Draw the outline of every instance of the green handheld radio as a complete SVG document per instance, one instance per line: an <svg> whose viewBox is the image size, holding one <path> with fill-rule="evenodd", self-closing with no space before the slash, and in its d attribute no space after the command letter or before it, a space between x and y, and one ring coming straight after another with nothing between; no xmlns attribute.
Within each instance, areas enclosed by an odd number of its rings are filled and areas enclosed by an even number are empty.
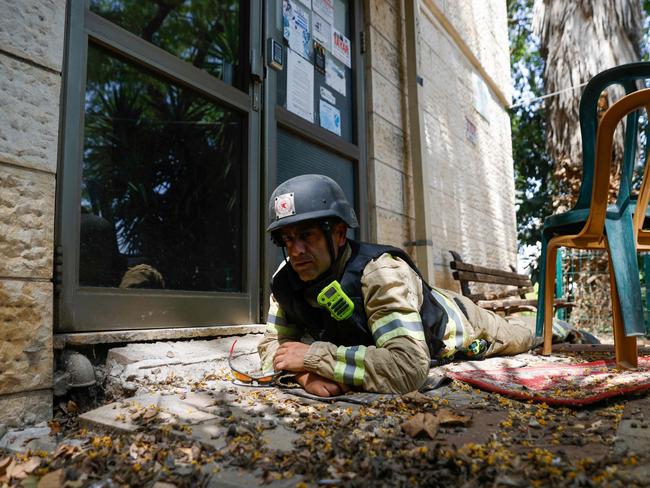
<svg viewBox="0 0 650 488"><path fill-rule="evenodd" d="M350 317L354 310L354 304L342 289L340 284L336 279L328 285L318 294L317 299L318 304L328 309L331 315L335 320L340 321L344 320Z"/></svg>
<svg viewBox="0 0 650 488"><path fill-rule="evenodd" d="M481 358L487 350L489 346L488 342L484 339L477 339L468 345L467 349L464 351L467 357L477 359Z"/></svg>

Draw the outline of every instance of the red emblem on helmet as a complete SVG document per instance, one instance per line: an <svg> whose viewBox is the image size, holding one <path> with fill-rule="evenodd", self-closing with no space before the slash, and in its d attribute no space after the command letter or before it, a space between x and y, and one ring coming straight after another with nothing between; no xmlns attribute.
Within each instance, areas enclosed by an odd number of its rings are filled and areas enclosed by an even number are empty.
<svg viewBox="0 0 650 488"><path fill-rule="evenodd" d="M275 207L276 218L279 219L290 216L295 214L294 193L285 193L275 198L274 209Z"/></svg>

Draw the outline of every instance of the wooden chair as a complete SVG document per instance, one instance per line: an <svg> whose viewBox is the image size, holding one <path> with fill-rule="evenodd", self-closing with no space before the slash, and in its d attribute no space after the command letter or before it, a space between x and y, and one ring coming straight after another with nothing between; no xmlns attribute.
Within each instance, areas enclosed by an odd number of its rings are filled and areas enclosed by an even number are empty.
<svg viewBox="0 0 650 488"><path fill-rule="evenodd" d="M620 367L635 368L637 364L636 336L645 334L637 258L637 236L644 236L634 224L644 219L650 194L650 184L647 177L647 166L637 206L630 203L630 183L622 176L617 203L608 206L608 196L614 132L619 122L627 116L630 123L630 114L644 107L650 107L650 88L630 93L614 103L605 113L597 129L591 197L585 220L576 216L574 211L547 219L544 230L547 240L543 244L543 265L544 289L540 288L540 302L543 298L543 309L537 321L543 320L544 343L544 354L551 353L552 329L552 305L557 249L563 247L590 249L606 249L609 255L610 277L616 361ZM552 225L564 219L564 226ZM633 219L632 212L638 215Z"/></svg>

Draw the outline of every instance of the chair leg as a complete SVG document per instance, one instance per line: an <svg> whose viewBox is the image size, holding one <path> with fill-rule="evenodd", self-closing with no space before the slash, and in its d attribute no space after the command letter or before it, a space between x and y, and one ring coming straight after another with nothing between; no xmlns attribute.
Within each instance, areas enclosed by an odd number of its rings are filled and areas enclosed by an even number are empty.
<svg viewBox="0 0 650 488"><path fill-rule="evenodd" d="M547 251L548 237L542 232L541 249L539 268L538 296L536 322L536 331L535 333L536 337L542 337L544 328L545 304L545 284L547 280L545 276L547 268Z"/></svg>
<svg viewBox="0 0 650 488"><path fill-rule="evenodd" d="M614 271L612 267L612 258L610 253L609 255L611 300L612 304L613 323L616 361L618 367L624 369L636 369L638 366L638 358L637 341L635 336L626 337L619 296L616 284Z"/></svg>
<svg viewBox="0 0 650 488"><path fill-rule="evenodd" d="M553 330L552 326L553 316L553 308L554 290L556 266L557 246L552 241L548 243L546 254L546 263L544 289L544 297L543 322L544 342L542 354L547 355L551 354L552 350L552 336Z"/></svg>
<svg viewBox="0 0 650 488"><path fill-rule="evenodd" d="M643 312L636 246L632 225L632 219L629 206L622 210L622 215L617 219L610 218L606 219L607 247L609 256L610 272L614 277L616 283L615 287L619 298L618 302L620 307L624 329L626 336L641 336L645 334L645 322Z"/></svg>

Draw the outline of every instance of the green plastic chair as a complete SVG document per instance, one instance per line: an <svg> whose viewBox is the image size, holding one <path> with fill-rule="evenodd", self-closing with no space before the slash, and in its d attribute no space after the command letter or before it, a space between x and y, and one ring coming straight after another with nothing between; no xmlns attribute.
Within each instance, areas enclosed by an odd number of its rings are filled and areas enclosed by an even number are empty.
<svg viewBox="0 0 650 488"><path fill-rule="evenodd" d="M650 79L650 63L634 63L607 70L595 76L587 85L582 96L580 106L580 121L583 146L583 176L578 201L571 211L551 216L545 220L542 236L542 253L540 257L540 278L536 335L542 335L546 310L546 280L549 276L546 265L554 269L555 253L552 257L553 263L548 262L548 245L550 240L559 236L578 235L593 216L591 208L594 195L594 172L596 161L597 105L601 93L608 87L615 84L622 85L628 94L637 90L636 81ZM645 331L636 250L636 241L632 221L635 203L630 197L630 192L637 146L638 112L634 111L627 116L623 164L616 204L601 207L604 214L604 235L607 241L594 248L607 248L610 252L611 280L616 283L616 293L620 306L625 337L644 335ZM606 200L610 174L606 174L607 180L599 183L607 186L598 190Z"/></svg>

